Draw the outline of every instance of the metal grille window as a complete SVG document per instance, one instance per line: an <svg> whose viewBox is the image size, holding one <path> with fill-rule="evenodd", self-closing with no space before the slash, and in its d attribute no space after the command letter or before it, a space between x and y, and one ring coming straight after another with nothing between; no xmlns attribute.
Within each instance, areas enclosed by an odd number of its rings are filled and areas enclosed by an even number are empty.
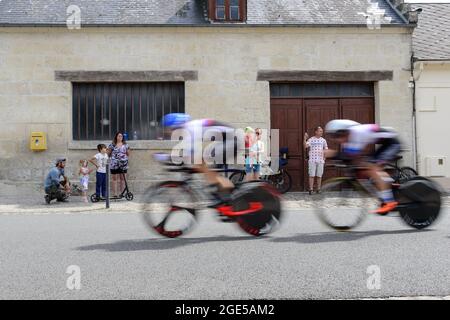
<svg viewBox="0 0 450 320"><path fill-rule="evenodd" d="M270 87L272 97L373 97L374 95L373 83L272 83Z"/></svg>
<svg viewBox="0 0 450 320"><path fill-rule="evenodd" d="M72 111L73 125L73 140L111 140L118 130L128 134L128 140L148 140L163 139L163 129L160 124L162 116L168 113L177 112L185 112L184 83L139 83L127 82L125 83L73 83L73 107Z"/></svg>

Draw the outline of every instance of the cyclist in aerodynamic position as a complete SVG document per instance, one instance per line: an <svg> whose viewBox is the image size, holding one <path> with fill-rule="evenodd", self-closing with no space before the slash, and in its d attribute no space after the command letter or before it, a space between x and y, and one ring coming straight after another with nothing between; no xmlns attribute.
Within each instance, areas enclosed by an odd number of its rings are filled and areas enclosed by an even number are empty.
<svg viewBox="0 0 450 320"><path fill-rule="evenodd" d="M326 150L326 157L350 160L367 168L365 171L366 175L371 178L379 192L379 196L383 203L381 207L375 211L375 213L384 214L394 209L398 204L394 199L389 176L383 169L384 164L395 159L400 151L401 147L398 135L393 129L380 127L378 124L360 124L354 121L342 119L343 120L333 120L327 123L324 131L341 144L341 150ZM377 144L380 145L373 153L372 147Z"/></svg>
<svg viewBox="0 0 450 320"><path fill-rule="evenodd" d="M190 155L191 163L197 172L204 174L205 178L212 188L213 187L218 191L211 193L217 198L217 202L211 206L219 206L229 202L231 193L234 188L234 184L227 178L222 176L215 171L211 171L203 158L203 135L206 130L217 135L218 134L224 136L227 132L234 133L234 128L226 124L210 119L205 119L191 120L191 118L188 114L182 113L171 113L164 116L162 120L162 125L171 132L177 129L184 129L191 139L187 142L191 143L186 150ZM195 158L201 153L201 159Z"/></svg>

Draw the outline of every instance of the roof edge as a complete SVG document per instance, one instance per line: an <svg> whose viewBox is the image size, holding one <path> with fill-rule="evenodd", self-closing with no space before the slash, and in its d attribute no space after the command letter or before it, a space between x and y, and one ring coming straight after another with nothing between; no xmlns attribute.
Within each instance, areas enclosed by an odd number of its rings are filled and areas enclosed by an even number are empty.
<svg viewBox="0 0 450 320"><path fill-rule="evenodd" d="M367 28L367 24L86 24L82 24L80 28L101 28L99 27L107 28L130 27L136 28L143 27L185 27L214 28L218 27L233 28L245 28L256 27L260 28L267 27L288 28L293 27L316 28L325 28L329 27L338 28ZM29 24L18 23L10 24L0 23L0 27L51 27L58 28L62 27L67 28L67 24L35 24L37 23ZM416 24L407 23L409 24L381 24L381 28L415 28Z"/></svg>

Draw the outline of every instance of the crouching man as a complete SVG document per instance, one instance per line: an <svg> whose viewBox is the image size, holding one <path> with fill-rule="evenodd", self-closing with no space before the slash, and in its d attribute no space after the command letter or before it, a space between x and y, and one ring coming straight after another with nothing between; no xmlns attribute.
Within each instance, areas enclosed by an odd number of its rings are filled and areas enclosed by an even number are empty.
<svg viewBox="0 0 450 320"><path fill-rule="evenodd" d="M65 158L58 158L55 163L55 167L50 170L45 179L44 186L46 195L45 196L45 200L48 205L54 198L58 201L63 202L67 201L70 193L70 184L68 178L64 175L64 171L66 160Z"/></svg>

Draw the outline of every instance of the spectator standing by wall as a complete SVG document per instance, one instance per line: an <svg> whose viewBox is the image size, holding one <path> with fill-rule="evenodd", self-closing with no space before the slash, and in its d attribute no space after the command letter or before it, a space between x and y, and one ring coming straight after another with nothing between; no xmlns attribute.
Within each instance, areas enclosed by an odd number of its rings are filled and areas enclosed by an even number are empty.
<svg viewBox="0 0 450 320"><path fill-rule="evenodd" d="M254 133L255 137L250 139L251 143L249 149L249 155L246 162L246 180L258 180L259 178L261 168L261 164L263 160L263 155L265 151L264 142L261 140L262 136L262 129L256 128Z"/></svg>
<svg viewBox="0 0 450 320"><path fill-rule="evenodd" d="M130 153L128 144L127 143L122 132L117 132L112 142L108 147L108 153L111 159L110 171L111 173L112 187L113 197L118 197L121 192L125 189L125 181L128 168L128 161Z"/></svg>
<svg viewBox="0 0 450 320"><path fill-rule="evenodd" d="M89 161L97 167L96 173L96 195L98 199L106 199L106 167L108 159L107 148L105 144L99 144L97 147L98 153Z"/></svg>
<svg viewBox="0 0 450 320"><path fill-rule="evenodd" d="M314 136L308 139L308 133L305 133L304 138L304 149L309 148L308 172L309 176L309 194L311 195L313 193L314 181L317 177L317 193L320 193L322 178L324 170L325 160L324 150L328 149L327 143L323 137L323 129L319 126L314 129Z"/></svg>

